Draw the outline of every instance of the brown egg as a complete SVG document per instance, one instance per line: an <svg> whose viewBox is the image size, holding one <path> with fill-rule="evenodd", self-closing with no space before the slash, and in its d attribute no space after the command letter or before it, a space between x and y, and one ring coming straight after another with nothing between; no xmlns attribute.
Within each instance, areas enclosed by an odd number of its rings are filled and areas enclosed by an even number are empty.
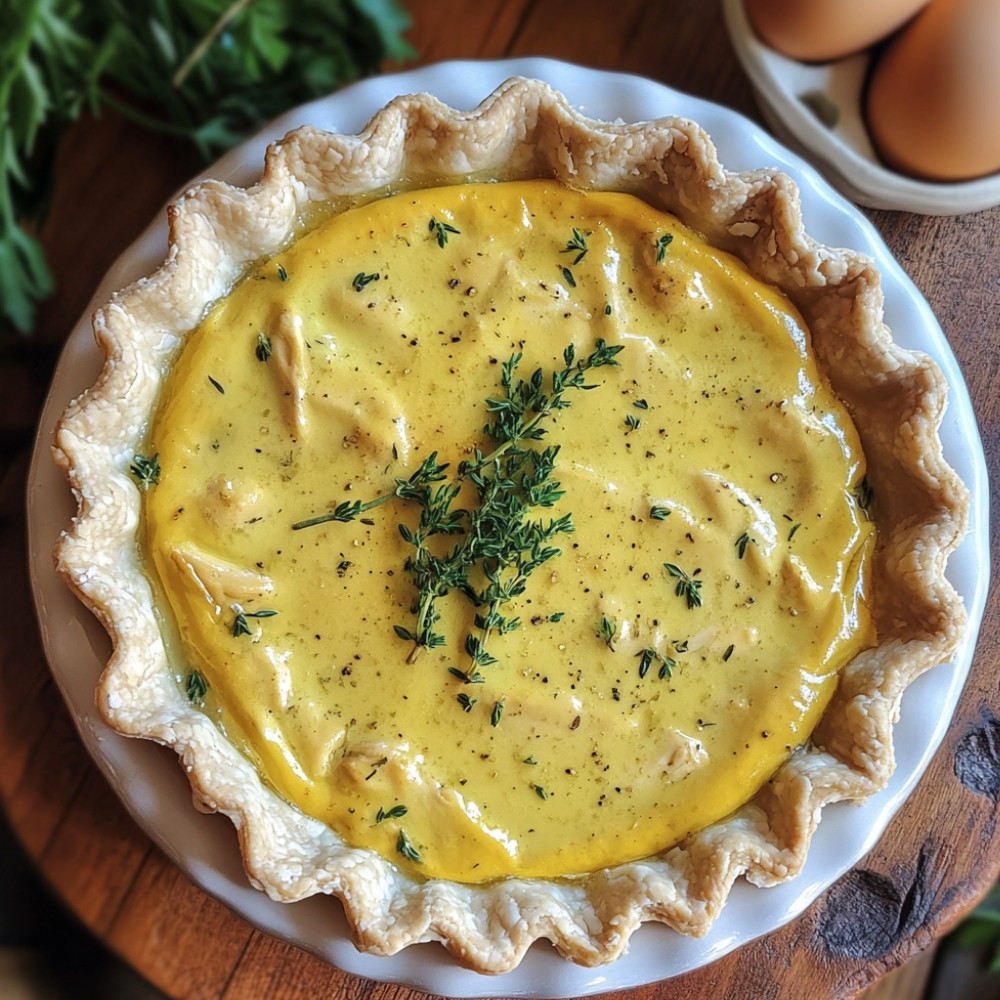
<svg viewBox="0 0 1000 1000"><path fill-rule="evenodd" d="M899 28L926 4L928 0L746 0L745 9L751 25L764 42L785 55L804 61L827 61L857 52L875 43Z"/></svg>
<svg viewBox="0 0 1000 1000"><path fill-rule="evenodd" d="M874 146L887 164L897 170L923 178L942 181L971 179L1000 170L1000 4L995 0L933 0L920 16L889 44L874 68L866 98L867 123Z"/></svg>

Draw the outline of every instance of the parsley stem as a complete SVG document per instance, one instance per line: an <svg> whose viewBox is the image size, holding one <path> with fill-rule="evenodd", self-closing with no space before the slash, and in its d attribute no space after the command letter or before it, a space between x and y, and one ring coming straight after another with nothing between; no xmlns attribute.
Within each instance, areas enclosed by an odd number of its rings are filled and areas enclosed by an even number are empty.
<svg viewBox="0 0 1000 1000"><path fill-rule="evenodd" d="M172 77L171 82L176 89L182 87L187 77L226 27L252 0L235 0L220 16L209 31L201 39Z"/></svg>

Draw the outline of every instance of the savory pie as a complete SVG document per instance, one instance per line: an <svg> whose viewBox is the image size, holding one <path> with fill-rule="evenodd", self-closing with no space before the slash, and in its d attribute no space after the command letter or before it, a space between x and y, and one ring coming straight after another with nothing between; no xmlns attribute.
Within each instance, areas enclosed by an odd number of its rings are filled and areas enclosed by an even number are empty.
<svg viewBox="0 0 1000 1000"><path fill-rule="evenodd" d="M937 430L947 390L935 364L894 344L883 321L878 275L865 256L816 244L803 231L794 184L779 172L725 172L703 130L684 119L612 125L583 118L546 84L515 78L467 114L422 95L394 100L356 137L300 128L269 149L263 178L248 191L205 181L170 207L170 255L156 273L116 295L94 318L106 363L98 384L71 405L58 427L55 454L79 496L79 514L57 549L59 570L110 630L115 650L97 690L102 713L118 732L162 741L182 756L198 805L233 818L250 880L280 901L326 892L341 898L361 949L387 955L417 941L440 941L464 964L486 973L512 969L538 937L583 965L613 961L645 919L697 936L708 929L740 874L759 886L790 879L800 870L823 805L876 792L893 772L892 728L906 684L952 654L965 620L943 570L966 527L967 491L943 460Z"/></svg>

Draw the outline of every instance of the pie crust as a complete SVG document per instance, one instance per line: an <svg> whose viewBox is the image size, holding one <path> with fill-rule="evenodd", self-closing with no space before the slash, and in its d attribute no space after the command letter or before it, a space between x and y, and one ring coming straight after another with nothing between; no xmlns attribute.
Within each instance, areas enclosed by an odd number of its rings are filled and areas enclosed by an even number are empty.
<svg viewBox="0 0 1000 1000"><path fill-rule="evenodd" d="M820 245L804 233L796 187L786 175L766 169L732 173L722 167L707 133L679 117L638 124L609 124L584 118L545 83L517 78L507 81L471 113L452 110L428 95L400 97L379 111L357 137L299 128L269 148L262 179L246 191L210 180L189 189L169 207L169 252L156 272L116 294L94 317L94 331L106 361L97 383L69 405L57 428L53 452L78 498L78 514L55 548L57 569L110 633L114 650L96 690L99 709L115 731L172 746L188 773L196 806L231 817L251 882L281 902L325 892L341 898L360 950L388 956L415 942L440 941L462 965L489 974L513 969L535 939L548 938L563 957L586 966L610 962L623 953L640 922L657 920L686 935L705 934L739 876L761 887L789 880L800 871L825 804L862 799L884 787L894 768L892 733L903 692L915 676L951 658L966 622L962 601L945 578L945 564L967 528L968 491L944 461L937 431L946 402L946 382L933 360L895 345L884 322L879 276L870 259L853 251ZM708 827L659 856L563 881L514 879L478 886L411 878L373 851L348 847L325 825L305 815L267 789L253 766L182 693L169 666L153 591L143 570L139 541L141 494L129 473L173 358L185 336L252 263L282 249L300 230L300 221L332 200L410 184L436 184L469 177L555 177L578 188L628 191L673 214L790 296L809 324L818 362L855 420L866 455L879 541L873 557L872 608L879 644L853 659L812 739L790 757L761 792L728 820Z"/></svg>

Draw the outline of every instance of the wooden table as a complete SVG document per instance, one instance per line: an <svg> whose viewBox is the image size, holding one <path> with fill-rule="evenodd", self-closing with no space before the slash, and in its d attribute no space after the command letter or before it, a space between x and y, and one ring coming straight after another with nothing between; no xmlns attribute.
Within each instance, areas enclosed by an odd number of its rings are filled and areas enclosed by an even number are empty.
<svg viewBox="0 0 1000 1000"><path fill-rule="evenodd" d="M0 556L6 577L0 644L0 795L12 825L48 880L96 935L171 997L296 1000L349 996L383 1000L417 1000L421 993L353 978L259 932L190 884L136 827L84 751L47 669L35 627L24 555L24 486L33 427L58 350L106 269L195 168L184 151L109 114L76 126L61 150L55 203L44 236L59 292L42 310L33 339L4 349L0 375ZM850 997L928 945L957 922L989 887L1000 869L1000 839L992 839L1000 790L1000 598L993 588L972 674L947 737L923 780L875 849L795 922L700 971L623 995L623 1000ZM409 0L416 21L411 36L423 64L451 58L545 55L600 68L635 72L760 118L714 3L583 0ZM957 218L939 218L881 211L868 213L938 315L969 382L995 480L1000 462L998 372L1000 356L999 208ZM956 753L975 746L981 771L964 785L956 775ZM830 935L830 905L851 907L856 920Z"/></svg>

